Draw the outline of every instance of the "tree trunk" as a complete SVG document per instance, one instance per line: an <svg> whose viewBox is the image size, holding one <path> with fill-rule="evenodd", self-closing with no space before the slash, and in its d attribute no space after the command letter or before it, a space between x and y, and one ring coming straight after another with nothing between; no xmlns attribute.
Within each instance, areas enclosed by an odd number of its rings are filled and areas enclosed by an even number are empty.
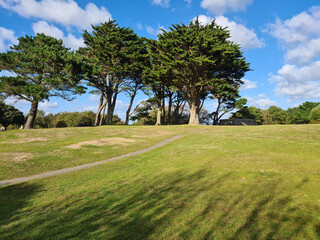
<svg viewBox="0 0 320 240"><path fill-rule="evenodd" d="M113 123L113 116L116 103L118 92L118 86L116 86L113 91L109 94L108 95L109 102L107 110L107 125L112 125Z"/></svg>
<svg viewBox="0 0 320 240"><path fill-rule="evenodd" d="M200 123L199 118L200 106L201 102L199 97L198 96L194 96L196 97L191 98L189 102L190 113L189 124L190 125L199 125Z"/></svg>
<svg viewBox="0 0 320 240"><path fill-rule="evenodd" d="M172 95L173 95L170 91L169 96L168 109L167 120L167 124L170 125L171 123L171 115L172 101Z"/></svg>
<svg viewBox="0 0 320 240"><path fill-rule="evenodd" d="M181 106L181 111L179 114L179 108L178 111L178 120L177 124L179 124L179 120L181 120L183 115L186 102L184 102Z"/></svg>
<svg viewBox="0 0 320 240"><path fill-rule="evenodd" d="M100 119L99 125L100 127L103 123L105 116L106 104L103 109L102 116L101 114Z"/></svg>
<svg viewBox="0 0 320 240"><path fill-rule="evenodd" d="M165 104L165 97L163 97L162 100L162 108L161 106L162 110L162 114L161 119L162 117L161 122L163 124L165 124L166 115Z"/></svg>
<svg viewBox="0 0 320 240"><path fill-rule="evenodd" d="M211 125L217 125L219 120L219 113L221 105L221 102L219 98L218 99L218 105L216 111L215 113L214 111L213 120L213 124Z"/></svg>
<svg viewBox="0 0 320 240"><path fill-rule="evenodd" d="M107 108L106 123L107 125L111 125L112 123L113 114L112 109L112 105L111 100L112 102L112 95L111 97L108 93L107 99L108 97L108 104Z"/></svg>
<svg viewBox="0 0 320 240"><path fill-rule="evenodd" d="M136 95L137 91L137 89L136 89L131 96L130 102L127 110L126 113L125 125L128 125L129 121L130 113L134 99Z"/></svg>
<svg viewBox="0 0 320 240"><path fill-rule="evenodd" d="M106 106L108 102L106 99L105 101L101 107L99 108L97 112L99 112L100 113ZM99 117L98 119L98 124L99 122ZM97 125L99 124L95 125L95 126L99 126ZM95 116L97 117L97 115ZM97 120L97 118L95 119Z"/></svg>
<svg viewBox="0 0 320 240"><path fill-rule="evenodd" d="M162 125L162 120L161 122L162 118L162 110L161 105L159 108L158 106L157 113L157 118L155 126L156 125Z"/></svg>
<svg viewBox="0 0 320 240"><path fill-rule="evenodd" d="M25 129L32 129L35 121L38 107L38 103L37 101L33 101L31 105L31 110L30 108L29 115L27 121L25 125Z"/></svg>
<svg viewBox="0 0 320 240"><path fill-rule="evenodd" d="M100 113L102 109L101 107L103 103L103 94L101 91L100 98L98 109L96 115L94 126L98 126L99 118L100 117Z"/></svg>

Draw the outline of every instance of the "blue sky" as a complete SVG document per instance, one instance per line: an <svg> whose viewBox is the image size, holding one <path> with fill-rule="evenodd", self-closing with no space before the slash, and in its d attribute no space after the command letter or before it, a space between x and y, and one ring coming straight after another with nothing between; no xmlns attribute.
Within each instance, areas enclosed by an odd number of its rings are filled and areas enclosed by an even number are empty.
<svg viewBox="0 0 320 240"><path fill-rule="evenodd" d="M65 45L74 49L84 45L81 37L82 29L90 29L91 24L95 25L106 21L111 18L118 21L119 25L132 28L137 34L151 38L156 38L160 28L166 29L172 24L181 22L187 24L197 16L204 24L215 18L218 24L229 27L233 40L241 45L245 56L253 71L247 73L244 79L246 83L241 89L240 96L248 98L248 105L264 108L275 105L285 109L296 106L305 101L320 101L320 5L319 0L270 0L266 1L258 0L145 0L133 1L125 0L85 1L63 0L0 0L0 52L6 52L11 44L16 43L17 38L26 34L31 35L41 32L64 40ZM75 101L69 102L54 97L48 102L41 103L39 108L48 113L56 113L62 111L73 111L96 110L99 97L87 94L76 97ZM128 101L125 95L120 95L117 103L116 112L123 119ZM15 106L26 113L30 107L30 103L9 98L6 102ZM205 108L210 111L214 110L215 102L206 101ZM147 97L140 93L135 103ZM7 75L10 73L2 71L0 75Z"/></svg>

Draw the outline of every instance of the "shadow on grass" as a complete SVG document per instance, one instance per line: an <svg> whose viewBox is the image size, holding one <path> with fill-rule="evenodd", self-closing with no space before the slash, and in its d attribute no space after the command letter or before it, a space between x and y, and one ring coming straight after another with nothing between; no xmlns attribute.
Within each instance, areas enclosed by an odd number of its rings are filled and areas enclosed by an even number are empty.
<svg viewBox="0 0 320 240"><path fill-rule="evenodd" d="M12 239L295 239L308 239L320 237L319 230L318 214L319 210L315 205L294 201L294 192L300 189L307 183L306 179L290 184L283 184L283 179L267 179L262 177L246 182L235 173L230 173L213 176L209 171L201 170L192 173L176 172L169 174L163 174L147 181L138 180L125 186L120 187L118 191L84 195L80 198L57 200L45 206L36 206L27 213L19 214L19 209L23 208L32 194L40 189L29 186L29 190L19 185L1 189L11 196L11 202L18 202L8 206L5 215L6 220L1 222L5 227L4 232ZM10 202L4 196L0 201L1 206ZM18 223L22 218L23 224Z"/></svg>
<svg viewBox="0 0 320 240"><path fill-rule="evenodd" d="M8 224L16 222L20 220L20 213L24 207L28 207L28 202L33 196L35 194L41 191L41 186L33 184L24 183L20 184L4 187L0 188L0 239L12 239L13 232L7 232L1 233L3 231L2 228Z"/></svg>

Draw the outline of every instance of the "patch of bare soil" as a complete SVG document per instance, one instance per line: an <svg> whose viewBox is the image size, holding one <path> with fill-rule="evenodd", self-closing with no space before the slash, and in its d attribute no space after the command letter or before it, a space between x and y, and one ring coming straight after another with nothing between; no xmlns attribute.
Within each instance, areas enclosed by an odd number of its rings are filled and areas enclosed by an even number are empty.
<svg viewBox="0 0 320 240"><path fill-rule="evenodd" d="M26 138L14 141L14 143L19 144L23 143L27 143L39 141L46 141L49 139L42 137L29 137L27 138Z"/></svg>
<svg viewBox="0 0 320 240"><path fill-rule="evenodd" d="M110 145L119 145L126 146L131 144L135 142L137 142L138 141L134 139L130 139L118 137L116 138L106 138L95 140L81 142L67 146L67 148L72 149L80 149L82 146L87 145L101 146Z"/></svg>
<svg viewBox="0 0 320 240"><path fill-rule="evenodd" d="M16 162L23 162L28 160L32 158L33 156L33 154L31 153L24 152L21 152L17 153L0 153L0 159L2 160Z"/></svg>

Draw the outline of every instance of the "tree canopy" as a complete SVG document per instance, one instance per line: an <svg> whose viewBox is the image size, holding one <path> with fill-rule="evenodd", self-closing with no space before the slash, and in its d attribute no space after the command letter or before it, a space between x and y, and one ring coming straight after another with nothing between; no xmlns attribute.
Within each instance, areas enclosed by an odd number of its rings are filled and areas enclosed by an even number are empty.
<svg viewBox="0 0 320 240"><path fill-rule="evenodd" d="M208 87L213 86L216 81L234 82L238 84L242 83L241 79L249 69L249 65L243 56L239 46L229 40L230 34L228 30L219 26L213 21L207 25L203 25L197 20L191 21L189 25L179 24L175 24L167 30L158 35L158 41L153 41L153 46L149 48L152 52L152 57L157 59L153 62L160 64L158 68L163 72L168 72L172 73L172 85L182 92L189 104L190 112L189 124L199 124L199 115L201 103L200 97L208 92Z"/></svg>
<svg viewBox="0 0 320 240"><path fill-rule="evenodd" d="M18 38L19 44L15 45L6 53L0 53L0 62L1 70L7 70L15 76L4 76L0 77L0 92L4 92L6 96L13 96L19 99L23 99L32 103L25 129L29 129L33 127L39 102L47 100L51 97L61 97L68 100L73 99L73 94L81 93L85 92L83 86L79 85L81 65L76 56L64 46L62 40L58 40L52 37L40 33L35 36L27 36Z"/></svg>
<svg viewBox="0 0 320 240"><path fill-rule="evenodd" d="M122 86L128 91L130 86L133 90L139 83L142 76L143 69L147 64L147 52L145 40L134 33L132 29L124 27L120 27L113 19L109 21L96 26L92 26L93 29L92 33L84 31L83 36L86 47L79 50L91 67L91 71L87 75L88 85L92 86L98 90L101 96L101 100L99 106L95 125L98 125L99 116L101 111L107 106L107 123L112 125L112 118L118 93L122 90ZM133 84L129 84L126 80L135 82Z"/></svg>
<svg viewBox="0 0 320 240"><path fill-rule="evenodd" d="M10 124L16 125L20 125L24 124L24 117L23 113L14 107L9 105L6 105L4 102L0 101L0 123L3 127L7 128Z"/></svg>

